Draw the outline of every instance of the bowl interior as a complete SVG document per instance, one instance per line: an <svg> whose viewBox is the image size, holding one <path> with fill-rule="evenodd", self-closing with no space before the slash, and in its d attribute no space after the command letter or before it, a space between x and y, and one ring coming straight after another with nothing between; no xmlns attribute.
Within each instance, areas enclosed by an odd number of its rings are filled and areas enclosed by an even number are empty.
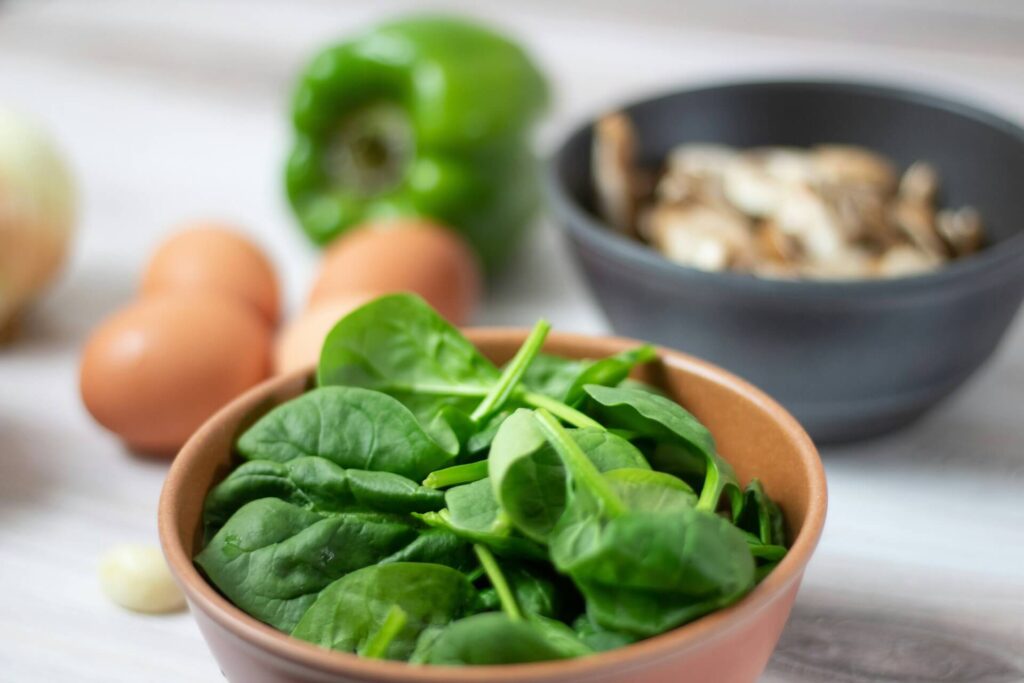
<svg viewBox="0 0 1024 683"><path fill-rule="evenodd" d="M812 443L793 418L760 391L720 369L677 352L663 351L662 361L645 368L638 377L663 387L710 428L724 456L733 464L742 482L757 476L784 511L792 542L790 553L752 593L737 604L662 635L622 649L582 659L562 662L486 668L486 678L472 667L444 673L448 680L555 681L567 674L606 672L617 666L633 667L647 657L677 656L711 638L726 638L733 624L755 622L769 605L791 595L818 540L824 522L826 494L823 468ZM207 491L228 473L235 463L233 444L238 435L273 406L298 395L308 387L308 372L268 381L223 409L189 441L173 463L160 502L160 536L171 568L183 584L192 604L238 635L293 660L301 660L321 671L359 673L368 681L437 681L433 668L411 669L401 664L372 662L348 655L326 651L276 632L233 607L206 582L191 562L200 545L202 504ZM569 357L601 357L637 345L634 340L555 334L549 336L545 351ZM500 363L511 357L525 338L526 330L471 329L466 334L490 359ZM775 641L771 638L762 654L765 662Z"/></svg>
<svg viewBox="0 0 1024 683"><path fill-rule="evenodd" d="M937 168L941 181L940 206L972 205L980 211L991 243L1003 242L1024 230L1024 203L1019 202L1019 179L1024 176L1024 130L988 113L931 95L880 86L810 81L744 83L676 92L623 107L635 123L639 142L639 161L646 166L658 166L672 147L689 142L712 142L744 147L779 145L805 147L825 143L857 144L881 152L902 168L920 159ZM590 174L592 128L588 125L574 134L558 154L555 163L556 181L572 200L594 216L594 192Z"/></svg>

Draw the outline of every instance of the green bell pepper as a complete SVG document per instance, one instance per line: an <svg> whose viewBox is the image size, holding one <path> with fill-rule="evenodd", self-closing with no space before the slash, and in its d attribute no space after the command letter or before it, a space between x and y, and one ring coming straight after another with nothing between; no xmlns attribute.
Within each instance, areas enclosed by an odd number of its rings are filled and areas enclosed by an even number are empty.
<svg viewBox="0 0 1024 683"><path fill-rule="evenodd" d="M294 146L286 168L287 195L305 232L318 244L325 244L354 225L369 220L408 216L430 217L459 231L475 249L488 272L494 272L536 212L540 198L537 161L530 144L530 129L547 103L547 88L543 76L520 47L488 29L459 19L421 16L388 23L321 52L300 77L293 103Z"/></svg>

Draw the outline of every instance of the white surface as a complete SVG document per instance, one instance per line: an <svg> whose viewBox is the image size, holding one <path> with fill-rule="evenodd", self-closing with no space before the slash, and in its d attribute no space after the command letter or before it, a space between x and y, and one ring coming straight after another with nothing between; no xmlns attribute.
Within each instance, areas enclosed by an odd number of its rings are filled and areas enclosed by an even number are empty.
<svg viewBox="0 0 1024 683"><path fill-rule="evenodd" d="M148 6L125 3L26 2L0 5L0 100L41 116L61 141L80 179L83 220L68 273L37 311L20 345L0 351L0 584L6 588L0 611L0 681L217 681L222 679L189 616L149 617L125 613L104 599L97 585L96 564L104 549L121 542L156 543L155 506L166 464L133 458L88 418L77 396L77 350L91 326L130 299L146 255L177 221L216 215L237 220L272 251L293 308L306 290L316 258L294 226L281 196L281 167L288 143L285 113L289 79L315 45L401 6L329 2L179 3ZM1018 324L995 359L966 389L924 422L892 438L825 452L832 502L825 536L809 570L789 632L764 681L1024 681L1024 330ZM626 17L611 13L528 2L517 5L475 5L529 42L550 73L558 96L553 121L542 133L546 145L584 114L634 95L683 83L763 73L864 74L938 88L1024 120L1024 45L1004 37L1021 22L1017 5L990 2L969 25L997 27L991 51L977 31L956 42L958 14L945 16L940 47L927 40L928 29L909 22L905 46L891 25L869 47L817 37L814 30L756 36L755 4L704 3L708 24L684 29L674 12ZM606 329L549 225L543 225L512 272L492 292L478 323L527 324L543 313L560 329L599 332ZM848 41L848 30L822 32ZM869 2L876 17L885 5Z"/></svg>

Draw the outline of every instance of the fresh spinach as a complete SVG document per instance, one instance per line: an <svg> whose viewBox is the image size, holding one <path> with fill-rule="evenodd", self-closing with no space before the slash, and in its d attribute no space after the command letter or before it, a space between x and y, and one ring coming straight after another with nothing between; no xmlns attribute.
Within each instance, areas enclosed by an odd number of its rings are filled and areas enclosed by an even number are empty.
<svg viewBox="0 0 1024 683"><path fill-rule="evenodd" d="M643 390L589 385L584 389L598 407L598 412L609 424L658 441L672 443L697 453L705 459L705 477L697 505L699 509L713 511L717 509L721 495L725 492L735 504L740 494L738 481L731 465L718 455L713 438L708 430L691 414L674 401Z"/></svg>
<svg viewBox="0 0 1024 683"><path fill-rule="evenodd" d="M418 638L428 627L445 625L462 616L475 591L462 573L442 565L419 563L395 563L367 567L353 572L335 581L323 590L292 631L293 636L330 649L367 655L366 650L381 651L380 658L406 660L412 655ZM401 621L398 628L387 629L389 616L398 614L405 617L392 616L391 623ZM383 629L384 637L377 638Z"/></svg>
<svg viewBox="0 0 1024 683"><path fill-rule="evenodd" d="M586 599L588 613L595 623L607 629L646 637L660 633L737 600L754 585L754 563L742 532L720 517L690 506L692 492L653 479L646 472L641 480L631 473L622 479L625 485L616 487L614 473L602 475L553 417L540 410L535 417L541 430L562 459L573 485L567 511L551 533L550 549L553 562L560 571L570 575ZM652 497L660 503L649 512ZM654 497L649 492L663 490Z"/></svg>
<svg viewBox="0 0 1024 683"><path fill-rule="evenodd" d="M606 358L594 360L574 360L548 355L538 355L525 375L523 382L532 391L545 395L572 406L579 404L585 397L584 387L588 384L607 386L616 386L624 382L633 368L656 359L656 351L653 346L646 345L627 350Z"/></svg>
<svg viewBox="0 0 1024 683"><path fill-rule="evenodd" d="M375 511L386 512L424 512L441 509L444 505L444 493L420 485L402 476L388 472L345 469L322 457L303 456L282 463L268 460L254 460L242 464L208 494L204 507L204 525L208 538L227 521L234 512L247 503L262 498L274 497L315 512Z"/></svg>
<svg viewBox="0 0 1024 683"><path fill-rule="evenodd" d="M319 387L266 413L235 444L245 462L209 492L203 512L208 542L194 561L223 594L252 616L312 643L366 657L445 665L505 664L585 656L655 635L740 599L787 553L783 514L756 479L743 491L706 427L656 388L627 377L634 368L655 358L655 349L645 345L604 359L568 360L539 353L549 326L540 321L510 362L499 370L424 302L413 295L391 295L374 301L344 317L327 336L316 375ZM727 496L730 516L718 510Z"/></svg>
<svg viewBox="0 0 1024 683"><path fill-rule="evenodd" d="M558 621L537 618L529 620L513 620L503 613L490 612L470 616L452 623L441 631L424 634L411 661L415 663L442 665L487 665L523 663L579 657L590 653L589 648L579 641L572 629Z"/></svg>
<svg viewBox="0 0 1024 683"><path fill-rule="evenodd" d="M320 386L339 385L363 387L383 392L404 400L412 396L428 399L438 397L445 399L470 397L469 405L474 407L499 379L499 371L460 332L420 298L410 294L396 294L379 298L350 313L337 323L325 340L317 370L317 381Z"/></svg>
<svg viewBox="0 0 1024 683"><path fill-rule="evenodd" d="M495 438L488 461L490 478L497 501L514 526L527 536L543 544L565 510L566 484L565 469L559 456L550 445L537 424L532 411L520 409L505 421ZM648 468L646 461L637 449L621 438L602 430L578 429L569 432L570 436L600 472L621 468Z"/></svg>
<svg viewBox="0 0 1024 683"><path fill-rule="evenodd" d="M420 481L432 471L450 463L457 451L443 449L424 430L413 414L402 404L386 394L356 387L324 387L315 389L273 409L242 434L237 443L238 450L245 458L286 462L302 456L319 456L346 468L389 472Z"/></svg>
<svg viewBox="0 0 1024 683"><path fill-rule="evenodd" d="M253 616L289 633L323 588L351 571L375 564L414 542L420 533L409 517L372 513L319 514L273 498L266 498L247 503L235 513L194 559L216 587L234 603Z"/></svg>
<svg viewBox="0 0 1024 683"><path fill-rule="evenodd" d="M783 518L779 507L767 496L760 481L754 478L748 485L744 493L742 505L733 514L733 521L736 526L756 536L762 544L781 546L786 546L786 537Z"/></svg>
<svg viewBox="0 0 1024 683"><path fill-rule="evenodd" d="M545 560L547 555L543 548L530 540L514 534L513 530L495 497L489 479L484 479L473 483L450 488L445 493L446 508L439 511L420 514L416 516L430 526L447 530L470 542L483 545L502 556L524 559Z"/></svg>

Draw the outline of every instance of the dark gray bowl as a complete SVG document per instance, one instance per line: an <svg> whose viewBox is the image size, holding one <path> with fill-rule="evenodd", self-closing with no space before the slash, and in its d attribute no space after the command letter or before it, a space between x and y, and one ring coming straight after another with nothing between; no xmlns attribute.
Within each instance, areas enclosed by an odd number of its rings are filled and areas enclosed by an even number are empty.
<svg viewBox="0 0 1024 683"><path fill-rule="evenodd" d="M741 83L678 92L625 106L637 127L642 162L657 163L673 145L688 141L716 141L738 146L777 145L805 146L827 142L854 143L880 151L904 166L920 158L936 165L942 180L944 205L970 204L980 209L992 243L983 251L932 274L895 280L860 282L797 282L765 280L742 274L704 272L669 262L652 249L616 234L595 217L590 171L592 128L590 124L572 133L552 159L548 187L554 214L566 231L576 257L612 326L620 333L677 348L717 363L752 381L780 400L819 442L854 440L890 431L917 418L961 385L993 353L1018 309L1024 293L1024 129L972 107L921 93L863 84L801 81Z"/></svg>

